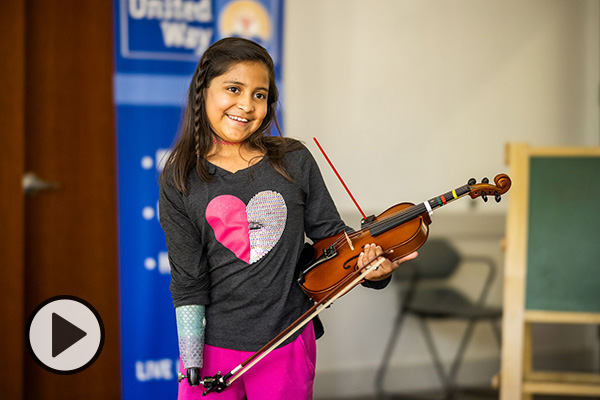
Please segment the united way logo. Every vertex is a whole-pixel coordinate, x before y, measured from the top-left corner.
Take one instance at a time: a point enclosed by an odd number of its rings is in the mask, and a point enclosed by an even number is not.
[[[234,36],[242,37],[253,40],[260,43],[268,43],[271,38],[273,29],[268,11],[262,4],[256,1],[243,0],[233,1],[224,6],[219,18],[219,32],[221,37]]]
[[[212,0],[120,0],[119,7],[120,52],[122,58],[153,60],[169,60],[195,62],[213,41],[214,27]]]
[[[260,44],[267,49],[276,65],[280,63],[279,51],[280,43],[278,43],[281,33],[279,23],[279,18],[281,11],[282,0],[247,0],[219,1],[217,0],[220,10],[217,18],[216,25],[219,37],[226,37],[230,36],[243,37],[254,41]]]

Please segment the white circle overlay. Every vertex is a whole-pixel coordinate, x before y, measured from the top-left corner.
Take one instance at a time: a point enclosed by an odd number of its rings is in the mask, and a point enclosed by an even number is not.
[[[92,310],[82,303],[68,299],[59,299],[50,302],[38,310],[31,321],[28,334],[31,348],[37,358],[50,369],[65,372],[76,370],[85,366],[95,357],[103,343],[103,337],[101,323]],[[53,312],[86,333],[84,337],[54,357],[52,357],[52,316]]]

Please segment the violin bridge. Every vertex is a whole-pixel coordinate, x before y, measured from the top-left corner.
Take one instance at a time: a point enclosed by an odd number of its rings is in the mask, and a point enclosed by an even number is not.
[[[344,229],[344,234],[348,244],[351,250],[354,251],[354,247],[350,238],[345,230]]]

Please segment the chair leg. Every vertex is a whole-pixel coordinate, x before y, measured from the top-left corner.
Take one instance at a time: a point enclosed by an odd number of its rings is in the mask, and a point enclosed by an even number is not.
[[[471,338],[475,325],[476,321],[472,319],[468,322],[467,327],[463,336],[457,352],[451,367],[448,379],[448,383],[451,390],[456,386],[456,377],[461,364],[462,364],[463,357],[466,350],[467,345]]]
[[[405,317],[405,313],[401,309],[396,318],[393,329],[385,349],[383,358],[380,366],[377,371],[374,384],[375,384],[375,391],[378,398],[382,398],[383,394],[383,384],[386,371],[397,341],[397,338],[399,334]]]
[[[419,324],[423,333],[428,347],[432,356],[435,368],[439,378],[442,384],[445,397],[446,399],[450,389],[448,380],[442,363],[436,348],[429,328],[425,319],[423,318],[419,318]]]

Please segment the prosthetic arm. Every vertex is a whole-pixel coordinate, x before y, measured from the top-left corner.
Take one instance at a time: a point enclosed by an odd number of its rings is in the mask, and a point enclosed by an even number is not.
[[[200,382],[199,371],[203,364],[204,334],[204,325],[205,307],[202,305],[187,305],[185,306],[180,306],[175,309],[176,313],[177,327],[180,356],[183,366],[186,371],[186,376],[178,372],[178,380],[179,382],[186,377],[190,386],[197,386]]]

